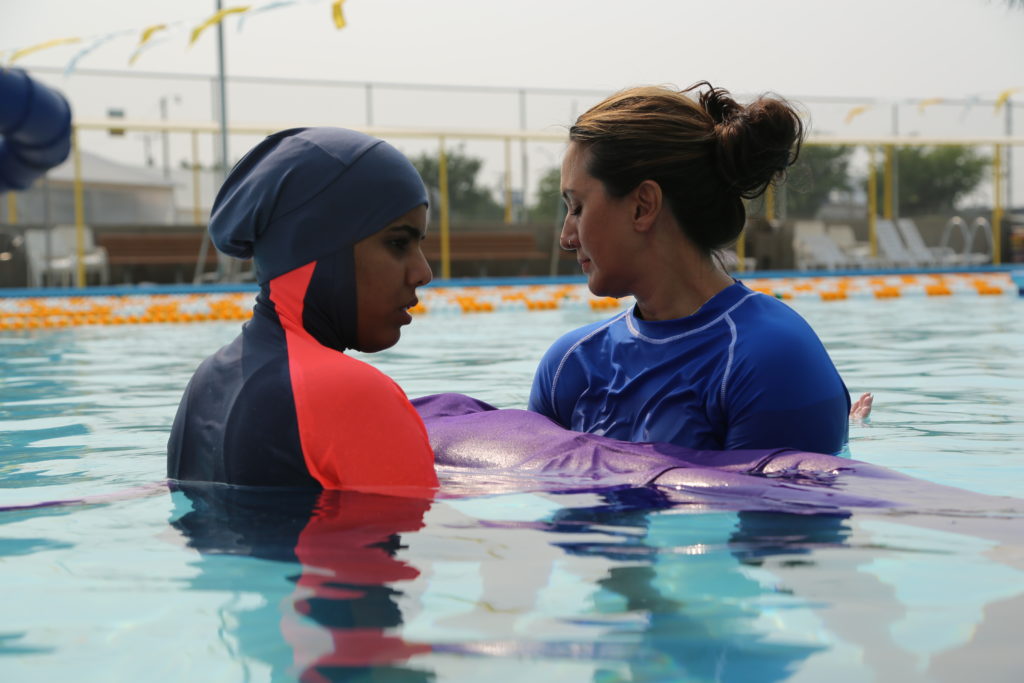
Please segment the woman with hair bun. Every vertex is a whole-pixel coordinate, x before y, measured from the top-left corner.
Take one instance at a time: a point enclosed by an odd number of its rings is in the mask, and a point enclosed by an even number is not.
[[[570,429],[635,442],[666,442],[690,448],[724,450],[786,447],[833,454],[845,450],[851,404],[848,391],[817,335],[797,313],[776,298],[753,292],[722,269],[714,253],[736,241],[745,224],[744,198],[756,198],[795,161],[805,131],[797,112],[784,100],[764,96],[747,105],[738,103],[724,90],[701,82],[681,92],[657,86],[633,88],[611,96],[584,113],[570,129],[570,142],[562,167],[561,189],[568,211],[560,237],[562,248],[574,251],[595,295],[636,298],[631,310],[565,334],[544,355],[534,379],[528,407]]]

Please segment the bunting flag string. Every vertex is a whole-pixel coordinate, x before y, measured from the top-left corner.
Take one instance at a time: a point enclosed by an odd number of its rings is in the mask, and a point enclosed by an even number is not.
[[[974,106],[979,103],[981,99],[980,95],[975,94],[967,98],[967,100],[961,112],[960,121],[961,123],[965,121],[969,113]]]
[[[865,113],[872,108],[868,105],[860,105],[850,109],[847,114],[845,118],[845,123],[849,124],[857,117]]]
[[[1000,93],[995,102],[994,109],[996,115],[1000,110],[1009,100],[1014,93],[1024,91],[1024,88],[1010,88]]]
[[[132,31],[123,30],[107,34],[93,41],[75,54],[65,67],[65,76],[70,75],[76,67],[79,60],[91,53],[101,46],[119,37],[127,35]]]
[[[78,43],[83,39],[76,37],[64,38],[51,40],[24,48],[14,50],[7,64],[11,65],[23,57],[33,53],[63,45],[68,45]]]
[[[159,44],[160,41],[152,42],[153,36],[160,32],[166,32],[168,28],[168,24],[156,24],[143,29],[140,36],[139,42],[129,60],[129,65],[133,65],[142,52],[155,44]]]
[[[215,13],[208,18],[201,24],[192,30],[189,46],[194,44],[205,30],[222,22],[225,17],[235,14],[241,14],[249,11],[251,6],[238,6],[223,9]]]
[[[935,97],[922,100],[918,103],[918,110],[921,115],[925,114],[927,107],[942,103],[944,99],[940,97]]]
[[[82,59],[113,40],[132,34],[140,36],[127,62],[132,66],[144,52],[155,46],[166,42],[176,35],[187,33],[187,47],[194,45],[206,30],[223,22],[230,16],[238,19],[238,32],[242,30],[245,17],[280,9],[298,4],[329,4],[331,20],[336,29],[344,29],[347,24],[342,9],[345,0],[272,0],[258,5],[241,5],[223,9],[199,21],[187,21],[154,24],[141,29],[127,29],[96,35],[59,38],[23,47],[15,46],[0,50],[0,69],[10,66],[28,55],[50,49],[77,44],[85,44],[84,48],[75,53],[65,67],[65,76],[71,75]]]
[[[332,15],[336,28],[340,30],[346,26],[346,21],[343,14],[342,7],[345,1],[346,0],[334,0],[332,4]]]
[[[296,4],[297,0],[277,0],[264,5],[256,6],[251,7],[249,11],[238,16],[237,30],[240,34],[244,27],[247,18],[268,11],[279,9]]]

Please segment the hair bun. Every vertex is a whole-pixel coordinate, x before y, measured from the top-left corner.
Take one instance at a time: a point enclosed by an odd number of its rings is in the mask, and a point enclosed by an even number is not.
[[[717,126],[727,123],[742,113],[743,107],[734,100],[729,92],[722,88],[716,88],[706,81],[700,81],[689,89],[705,87],[709,89],[700,93],[698,101],[701,106],[709,115]]]
[[[737,103],[725,89],[711,87],[706,81],[692,87],[706,86],[710,88],[699,95],[699,103],[715,123],[714,130],[717,169],[729,186],[747,199],[761,195],[773,180],[796,161],[803,135],[803,124],[796,110],[784,100],[770,96],[762,96],[746,106]]]

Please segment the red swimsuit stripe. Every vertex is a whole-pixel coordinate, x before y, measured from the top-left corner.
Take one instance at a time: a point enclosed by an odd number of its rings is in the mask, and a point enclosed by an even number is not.
[[[428,435],[421,419],[398,385],[371,366],[320,344],[305,331],[301,324],[304,298],[316,264],[311,263],[271,280],[270,296],[285,332],[290,378],[303,457],[310,473],[325,488],[355,488],[434,487],[438,485]]]

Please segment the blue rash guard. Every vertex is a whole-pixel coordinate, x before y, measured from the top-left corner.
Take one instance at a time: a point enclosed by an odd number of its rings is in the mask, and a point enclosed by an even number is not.
[[[736,282],[710,299],[695,314],[681,319],[650,322],[637,317],[635,307],[610,319],[582,327],[559,338],[545,354],[536,372],[528,408],[552,419],[566,428],[632,442],[664,442],[695,449],[730,450],[786,447],[836,455],[844,450],[848,437],[849,393],[824,347],[809,325],[788,305]]]

